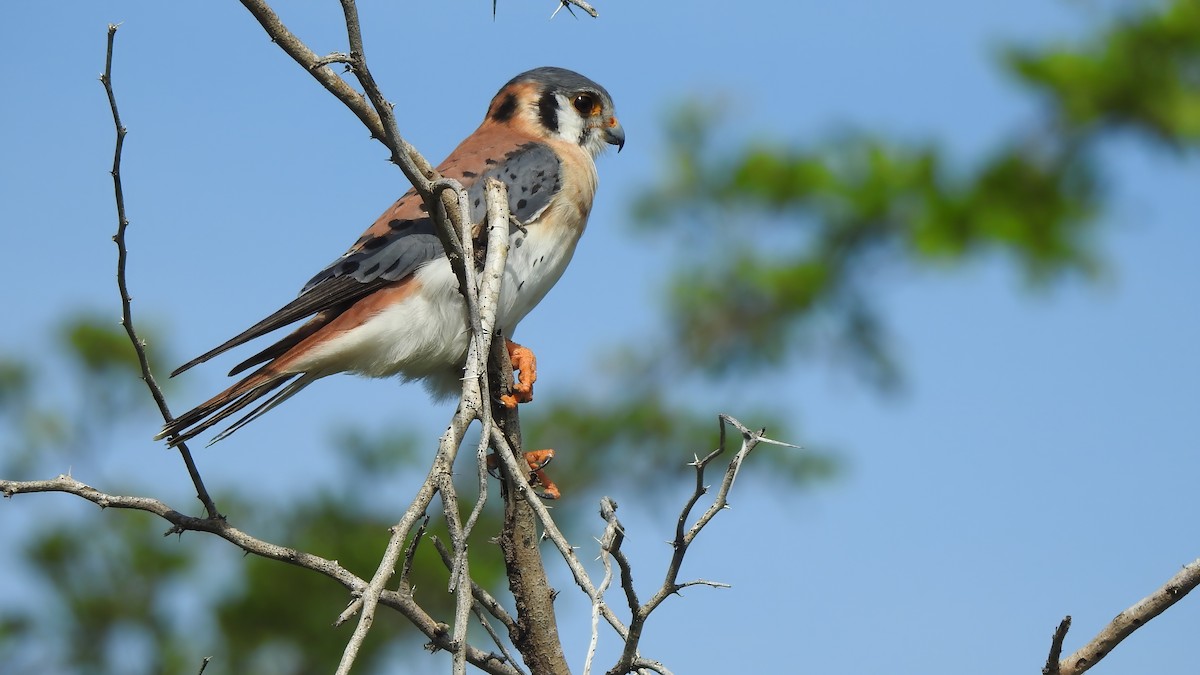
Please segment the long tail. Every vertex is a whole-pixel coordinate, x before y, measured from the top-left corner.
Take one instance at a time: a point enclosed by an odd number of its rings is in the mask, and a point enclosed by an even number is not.
[[[262,402],[215,437],[208,445],[217,442],[297,393],[320,376],[307,373],[280,373],[269,365],[258,370],[202,404],[167,423],[161,432],[155,436],[155,440],[168,439],[168,446],[173,447],[192,438],[249,406],[280,387],[285,387]]]

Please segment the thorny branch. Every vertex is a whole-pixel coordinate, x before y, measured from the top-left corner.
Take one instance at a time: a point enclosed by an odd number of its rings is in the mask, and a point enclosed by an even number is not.
[[[484,615],[485,611],[503,624],[507,631],[512,632],[515,628],[515,623],[511,616],[488,591],[472,581],[472,611],[493,641],[500,650],[506,661],[519,670],[519,666],[491,624],[490,620]],[[434,538],[433,542],[442,561],[448,570],[453,571],[455,563],[450,552],[439,539]]]
[[[503,656],[485,653],[465,643],[469,614],[488,612],[504,624],[530,664],[543,660],[535,672],[567,672],[554,629],[553,593],[545,579],[532,520],[520,515],[514,526],[527,528],[518,538],[534,558],[513,567],[527,589],[517,592],[518,608],[540,607],[539,611],[521,611],[515,620],[484,590],[470,580],[466,541],[488,497],[484,458],[489,446],[498,449],[510,481],[510,493],[541,522],[593,604],[595,622],[602,614],[627,644],[622,664],[669,673],[661,664],[639,657],[635,644],[646,617],[669,593],[661,592],[645,606],[637,606],[630,565],[621,550],[614,504],[606,501],[605,555],[616,559],[637,630],[632,635],[602,599],[611,576],[597,589],[527,480],[517,458],[520,447],[518,419],[509,413],[503,433],[493,416],[486,363],[495,329],[495,310],[507,252],[509,213],[503,184],[493,180],[486,187],[488,209],[486,258],[478,276],[473,264],[456,265],[473,334],[462,402],[443,438],[426,480],[397,524],[374,576],[368,581],[352,575],[335,562],[257,539],[229,525],[211,502],[185,445],[180,449],[209,517],[185,517],[156,499],[107,495],[64,475],[52,481],[0,482],[6,496],[28,492],[55,491],[75,494],[103,506],[151,511],[172,523],[171,532],[202,531],[219,535],[251,553],[305,567],[337,579],[357,598],[338,619],[339,624],[358,612],[359,622],[345,649],[338,673],[348,673],[370,628],[378,604],[396,608],[422,630],[435,646],[453,653],[455,673],[463,673],[467,662],[493,673],[521,672],[498,639]],[[438,222],[449,257],[462,262],[476,260],[472,248],[475,238],[466,191],[455,181],[440,178],[398,134],[390,103],[383,98],[366,64],[354,0],[342,0],[351,52],[319,59],[289,32],[265,2],[242,0],[276,42],[350,108],[392,152],[392,157],[422,194]],[[440,494],[454,552],[449,558],[452,590],[459,590],[453,627],[435,621],[406,594],[384,589],[402,558],[401,589],[405,589],[413,554],[424,532],[424,524],[409,538],[418,521],[427,522],[427,509],[436,495]],[[166,420],[171,418],[165,399],[153,378],[144,346],[134,331],[125,276],[127,222],[119,169],[125,129],[121,123],[111,83],[112,49],[116,26],[110,27],[104,82],[117,130],[113,174],[118,213],[118,279],[125,328],[137,352],[143,375]],[[457,497],[451,478],[453,463],[467,428],[477,418],[485,426],[477,453],[480,495],[465,524],[460,519]],[[718,508],[700,519],[680,547],[664,588],[674,592],[688,584],[673,583],[684,548]],[[333,63],[346,63],[368,95],[362,97],[326,67]],[[720,497],[721,502],[737,471],[733,468]],[[589,669],[597,635],[587,657]],[[504,348],[495,349],[506,361]]]
[[[697,484],[678,517],[672,556],[662,586],[642,604],[634,587],[631,563],[621,549],[625,532],[616,516],[616,504],[606,498],[600,508],[607,527],[600,541],[604,578],[597,587],[527,481],[508,431],[492,417],[489,386],[484,366],[495,327],[494,308],[504,265],[508,215],[502,186],[488,185],[488,256],[477,280],[471,248],[474,240],[465,191],[457,182],[440,178],[430,165],[399,135],[391,108],[367,68],[354,0],[342,0],[351,52],[318,57],[287,29],[264,1],[241,0],[276,43],[360,118],[374,136],[388,147],[392,158],[430,206],[465,295],[473,337],[463,400],[443,438],[427,479],[396,526],[377,572],[369,582],[345,570],[335,561],[260,540],[233,527],[218,512],[185,445],[179,448],[208,517],[185,516],[157,499],[105,494],[66,475],[47,481],[0,481],[0,491],[5,497],[34,492],[62,492],[76,495],[104,507],[148,511],[173,524],[168,534],[195,531],[212,533],[253,554],[309,569],[341,583],[356,599],[339,619],[339,623],[360,612],[360,620],[337,672],[348,672],[371,625],[378,604],[396,609],[428,637],[431,645],[453,653],[455,673],[464,672],[466,662],[492,674],[513,675],[523,672],[491,627],[484,612],[498,620],[516,640],[521,639],[523,615],[512,618],[497,600],[470,579],[466,541],[488,496],[483,460],[489,446],[497,450],[512,494],[534,513],[592,605],[592,635],[584,670],[590,673],[602,616],[624,643],[623,652],[609,674],[645,670],[669,674],[666,666],[638,654],[638,644],[648,617],[667,597],[690,585],[725,586],[708,580],[677,581],[688,547],[715,515],[727,506],[727,499],[744,459],[760,443],[786,445],[749,430],[732,417],[721,415],[721,439],[716,450],[694,462]],[[1089,643],[1065,659],[1060,659],[1071,617],[1056,629],[1044,672],[1048,675],[1075,675],[1091,668],[1120,642],[1200,584],[1199,559],[1186,566],[1162,588],[1120,614]],[[436,621],[407,594],[407,577],[425,525],[408,537],[417,521],[427,521],[426,512],[435,495],[441,496],[454,553],[435,541],[451,573],[451,589],[459,591],[453,627]],[[109,26],[104,83],[117,133],[112,171],[119,226],[113,239],[118,248],[117,276],[124,328],[134,346],[145,382],[166,420],[171,414],[149,367],[145,345],[135,332],[125,272],[128,254],[125,239],[128,224],[119,170],[125,134],[112,86],[112,58],[116,26]],[[484,426],[478,451],[480,495],[465,524],[460,520],[456,494],[450,479],[453,462],[466,429],[477,418]],[[724,451],[727,424],[741,433],[742,446],[730,462],[712,503],[689,527],[693,510],[709,489],[704,483],[705,468]],[[614,577],[611,562],[615,560],[631,621],[627,627],[603,598]],[[479,650],[466,642],[466,624],[472,613],[482,622],[502,655]],[[365,97],[328,67],[344,63],[366,92]],[[384,589],[403,557],[400,592]],[[574,5],[596,16],[586,1],[560,0],[562,6]]]
[[[453,464],[467,429],[484,407],[482,403],[480,377],[464,377],[464,392],[451,424],[441,439],[436,457],[427,477],[398,523],[391,528],[392,535],[375,574],[360,597],[337,619],[340,624],[358,611],[359,621],[345,649],[337,671],[340,675],[349,672],[370,629],[379,599],[401,556],[405,539],[417,520],[423,517],[434,496],[441,495],[444,514],[456,555],[456,564],[451,574],[451,589],[469,585],[470,581],[466,552],[466,535],[459,516],[456,493],[452,479]],[[468,277],[463,280],[463,288],[471,289],[465,294],[473,327],[493,322],[499,286],[481,298],[475,293],[473,265],[467,265]],[[458,593],[452,639],[455,674],[465,672],[466,652],[466,632],[470,610],[470,594],[466,591]],[[468,353],[468,365],[486,357],[487,351],[479,352],[490,344],[490,336],[476,332]],[[468,230],[454,234],[467,261],[473,259],[469,219],[465,219]],[[503,268],[506,248],[498,247],[488,253],[485,269]],[[455,204],[460,208],[467,208],[465,191],[456,183],[448,181],[447,191],[455,195]],[[501,191],[504,220],[498,221],[507,224],[507,198]],[[480,370],[478,365],[469,365],[477,375]],[[486,487],[479,500],[486,498]]]
[[[112,83],[112,67],[115,37],[118,25],[108,24],[105,67],[100,79],[105,89],[116,130],[116,137],[113,162],[111,173],[114,183],[114,190],[118,221],[118,228],[113,240],[118,249],[117,280],[122,314],[121,323],[136,353],[141,373],[141,378],[146,384],[164,420],[169,421],[172,417],[165,398],[151,371],[145,343],[136,333],[131,310],[132,298],[128,290],[126,272],[128,253],[125,234],[129,224],[127,217],[120,170],[124,141],[127,131],[121,120]],[[201,502],[209,518],[221,518],[220,514],[205,486],[186,443],[179,443],[177,447]]]
[[[695,488],[678,517],[672,557],[667,569],[666,578],[656,593],[644,603],[638,604],[630,563],[620,551],[623,536],[615,534],[608,543],[608,551],[616,560],[621,571],[621,581],[631,613],[630,623],[624,638],[624,650],[617,663],[608,671],[608,675],[618,675],[640,669],[668,672],[661,663],[640,657],[638,645],[646,622],[654,611],[671,595],[688,586],[701,585],[716,587],[729,587],[725,584],[701,579],[684,582],[678,582],[679,571],[689,546],[715,516],[727,507],[729,494],[745,459],[760,443],[792,447],[796,446],[767,438],[764,430],[752,431],[731,416],[723,414],[718,416],[720,424],[720,436],[717,448],[704,457],[693,461],[696,474]],[[687,524],[696,505],[709,489],[705,482],[705,469],[726,450],[726,426],[733,426],[741,435],[741,447],[728,464],[724,477],[710,506],[689,528]],[[602,506],[601,514],[614,532],[624,532],[615,515],[616,505],[611,503]]]
[[[389,132],[379,114],[364,96],[327,66],[338,61],[354,67],[353,56],[337,55],[341,58],[320,58],[281,22],[279,17],[265,0],[241,0],[242,4],[256,19],[275,43],[359,118],[374,138],[384,143],[396,155],[394,159],[419,193],[425,196],[430,192],[430,184],[435,177],[432,166],[409,145],[393,130]],[[360,43],[362,33],[356,32]],[[358,59],[362,58],[360,50]]]
[[[552,20],[557,15],[559,11],[565,7],[570,11],[572,5],[578,7],[589,15],[594,18],[598,17],[598,11],[588,3],[583,0],[555,0],[556,8],[554,12],[551,16]],[[493,0],[493,19],[497,14],[498,0]]]
[[[516,609],[516,624],[510,632],[510,638],[520,652],[531,671],[543,675],[570,674],[559,636],[554,604],[556,593],[549,583],[540,549],[539,522],[545,527],[554,523],[548,517],[535,516],[530,507],[530,499],[545,510],[540,498],[526,479],[528,465],[523,458],[519,416],[515,408],[507,409],[496,396],[493,400],[493,414],[499,422],[491,428],[491,444],[500,458],[504,501],[503,522],[499,538],[509,584]],[[512,394],[512,370],[507,350],[496,340],[488,370],[497,393]]]
[[[598,17],[598,11],[588,3],[583,0],[558,0],[558,5],[550,18],[554,18],[562,8],[567,8],[569,12],[572,5],[577,7],[594,18]]]
[[[465,556],[466,536],[458,522],[456,497],[450,479],[452,464],[463,434],[479,410],[484,409],[476,386],[473,404],[460,411],[445,435],[428,480],[396,527],[379,570],[368,585],[353,589],[359,597],[339,620],[343,620],[356,609],[363,611],[359,624],[347,645],[339,672],[348,672],[372,622],[374,608],[384,597],[383,585],[394,571],[400,548],[416,520],[423,516],[434,494],[441,492],[445,512],[459,555],[458,573],[451,585],[469,577]],[[343,0],[351,52],[348,60],[370,98],[394,161],[431,197],[443,191],[455,196],[452,217],[439,219],[445,227],[451,222],[463,224],[464,232],[446,239],[457,245],[459,254],[470,260],[469,212],[465,191],[453,180],[441,185],[419,182],[417,172],[429,166],[397,133],[390,105],[383,98],[370,75],[362,55],[361,33],[353,0]],[[112,50],[116,26],[110,26],[105,71],[101,79],[107,92],[117,132],[113,171],[119,226],[114,240],[118,246],[118,279],[123,311],[123,324],[137,352],[143,375],[166,420],[171,417],[164,398],[151,373],[143,343],[134,332],[125,277],[127,253],[125,244],[126,216],[119,170],[125,129],[120,120],[111,81]],[[456,673],[464,672],[467,660],[479,666],[484,657],[464,643],[470,600],[460,600],[453,635],[447,644],[438,645],[453,652]],[[304,45],[288,32],[264,3],[246,2],[264,26],[270,24],[284,31],[276,40],[295,56],[306,57]],[[486,320],[481,319],[474,288],[473,269],[468,266],[462,273],[466,277],[472,323],[478,335],[484,323],[494,324],[494,302],[499,289],[498,284],[489,285],[491,308]],[[179,447],[210,519],[224,522],[208,494],[186,446]],[[344,101],[346,93],[339,77],[336,83],[323,73],[316,77]],[[346,102],[371,129],[374,136],[380,137],[365,110]],[[500,261],[492,263],[492,269],[503,269],[505,248],[496,246]],[[507,222],[506,199],[501,194],[504,213],[499,222]],[[486,342],[476,341],[476,349],[486,355]],[[444,638],[444,631],[438,623],[437,633]],[[418,541],[415,537],[409,551],[414,549]]]
[[[45,492],[58,492],[76,495],[101,507],[145,511],[161,517],[173,526],[164,535],[180,534],[189,531],[210,533],[230,542],[247,553],[297,566],[323,575],[339,583],[353,594],[360,594],[368,583],[345,569],[336,561],[259,539],[231,525],[223,518],[200,518],[182,514],[160,500],[144,497],[112,495],[101,492],[67,475],[61,475],[51,480],[31,481],[0,480],[0,493],[7,498],[21,494]],[[379,602],[398,611],[424,634],[435,647],[448,650],[453,648],[447,626],[433,618],[409,596],[395,591],[386,591],[380,594]],[[467,660],[486,672],[498,675],[517,675],[518,671],[486,652],[467,646]]]

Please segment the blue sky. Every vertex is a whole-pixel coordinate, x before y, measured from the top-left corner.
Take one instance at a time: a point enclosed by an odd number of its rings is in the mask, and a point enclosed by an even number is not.
[[[908,379],[903,396],[882,399],[836,368],[807,361],[737,390],[705,392],[702,400],[738,417],[744,400],[775,400],[802,422],[805,443],[838,448],[848,466],[838,481],[803,495],[775,495],[776,487],[740,481],[732,504],[691,552],[683,575],[730,582],[731,590],[689,589],[653,617],[641,651],[678,672],[1036,673],[1058,620],[1074,615],[1069,650],[1200,554],[1193,514],[1200,398],[1197,162],[1117,138],[1102,150],[1114,207],[1097,239],[1110,267],[1100,283],[1069,282],[1035,295],[998,259],[956,270],[890,272],[877,291]],[[407,185],[356,120],[277,49],[237,3],[104,2],[61,3],[52,14],[33,3],[6,4],[0,32],[11,58],[0,74],[6,161],[0,162],[0,272],[9,306],[0,351],[37,354],[57,317],[74,308],[98,308],[116,317],[111,183],[111,124],[100,84],[106,23],[121,22],[114,80],[129,133],[123,170],[131,219],[129,276],[138,314],[168,329],[179,361],[214,345],[272,310],[347,246]],[[629,138],[625,151],[600,160],[601,188],[588,232],[566,277],[521,327],[519,337],[539,351],[539,400],[582,385],[607,344],[657,331],[659,258],[671,249],[630,232],[628,201],[663,169],[661,125],[667,111],[688,100],[729,102],[736,133],[799,141],[848,127],[941,142],[967,162],[1031,118],[1037,104],[993,65],[1002,44],[1067,41],[1104,16],[1103,3],[1034,2],[668,3],[598,1],[601,18],[550,17],[552,1],[501,0],[497,19],[483,2],[361,3],[369,57],[408,140],[436,162],[478,124],[495,89],[517,72],[542,64],[573,68],[607,86]],[[433,443],[452,410],[429,402],[420,387],[342,377],[328,379],[199,457],[209,483],[252,486],[266,497],[285,495],[304,481],[330,479],[329,428],[406,423]],[[1200,601],[1188,598],[1121,645],[1094,673],[1191,672],[1199,666],[1190,646],[1200,624]],[[189,490],[179,462],[138,429],[104,448],[67,459],[76,477],[99,487],[133,473],[181,505]],[[613,481],[644,594],[661,576],[672,517]],[[344,49],[337,2],[280,5],[284,20],[319,53]],[[585,605],[567,589],[559,602],[571,662],[580,669],[588,637]],[[190,373],[172,404],[178,411],[223,385],[223,363]],[[44,502],[68,498],[40,495],[0,503],[0,529],[30,527]]]

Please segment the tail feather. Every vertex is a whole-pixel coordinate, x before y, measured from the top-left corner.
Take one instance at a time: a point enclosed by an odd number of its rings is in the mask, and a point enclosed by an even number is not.
[[[300,375],[300,373],[281,373],[269,371],[264,367],[202,404],[167,423],[159,434],[155,436],[155,440],[168,439],[168,445],[172,447],[189,440]]]
[[[400,280],[363,283],[350,276],[334,278],[319,284],[263,321],[216,348],[181,366],[174,375],[244,342],[310,315],[310,319],[283,338],[235,366],[230,374],[234,375],[255,366],[259,367],[234,385],[202,404],[167,423],[155,439],[167,439],[168,445],[175,446],[190,439],[254,404],[248,413],[214,438],[213,442],[219,441],[297,393],[313,381],[341,369],[317,358],[323,345],[363,325],[388,307],[405,299],[420,287],[411,274]],[[285,388],[263,401],[259,401],[281,387]]]
[[[228,374],[232,376],[237,375],[254,366],[271,361],[284,355],[294,347],[314,334],[337,316],[335,312],[325,311],[318,314],[288,335],[233,367]]]
[[[286,387],[275,394],[214,437],[207,445],[211,445],[225,438],[297,393],[309,384],[317,379],[317,376],[305,373],[300,378],[289,381]]]

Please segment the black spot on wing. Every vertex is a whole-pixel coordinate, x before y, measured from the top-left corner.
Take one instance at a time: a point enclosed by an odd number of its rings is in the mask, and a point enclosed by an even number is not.
[[[460,174],[465,178],[475,178],[479,175],[475,172],[463,170]]]
[[[550,147],[536,142],[529,142],[521,145],[505,155],[503,159],[485,172],[484,177],[494,177],[503,181],[508,188],[510,212],[523,224],[535,218],[544,210],[561,187],[560,160]],[[480,180],[468,187],[472,205],[472,221],[479,222],[483,221],[486,210],[483,195],[486,180]]]

